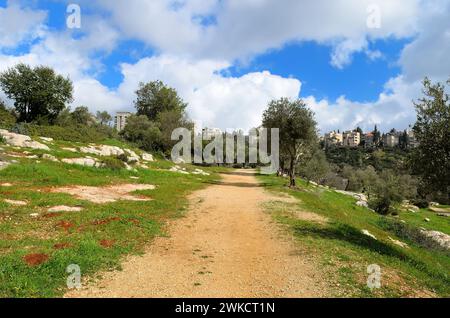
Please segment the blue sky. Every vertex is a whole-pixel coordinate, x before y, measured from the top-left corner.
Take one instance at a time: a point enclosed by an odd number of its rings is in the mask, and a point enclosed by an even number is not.
[[[78,29],[68,29],[66,23],[68,1],[35,0],[15,1],[0,0],[0,71],[19,62],[31,64],[47,64],[74,80],[75,100],[72,106],[87,105],[93,111],[105,109],[113,113],[120,110],[132,110],[134,92],[139,82],[159,79],[176,88],[189,104],[189,116],[204,125],[225,128],[248,128],[259,124],[264,108],[271,99],[283,97],[303,98],[315,113],[321,130],[350,129],[358,125],[370,129],[375,123],[384,129],[404,129],[415,120],[411,101],[420,95],[420,81],[425,75],[439,81],[450,75],[450,62],[447,54],[450,40],[449,1],[400,0],[395,2],[384,0],[364,1],[350,0],[340,5],[326,1],[284,0],[277,3],[266,0],[240,1],[199,0],[111,1],[79,1],[82,27]],[[369,25],[369,20],[380,23],[375,28]],[[428,61],[426,54],[436,56]],[[375,3],[377,10],[368,9]]]

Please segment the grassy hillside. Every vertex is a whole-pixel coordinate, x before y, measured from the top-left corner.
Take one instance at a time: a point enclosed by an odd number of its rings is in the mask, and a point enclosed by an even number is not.
[[[187,207],[186,195],[218,177],[213,174],[209,176],[176,173],[167,171],[173,164],[164,160],[148,163],[149,169],[138,168],[134,170],[85,167],[40,159],[29,159],[30,154],[40,156],[44,153],[50,154],[58,158],[64,158],[84,155],[63,150],[62,147],[80,147],[82,143],[56,141],[49,143],[50,151],[19,149],[3,145],[1,157],[17,162],[0,171],[0,183],[8,186],[0,186],[0,297],[52,297],[64,295],[67,276],[66,267],[72,263],[80,266],[83,277],[91,276],[100,270],[117,268],[123,255],[142,252],[143,245],[158,235],[164,235],[164,224],[168,219],[182,215]],[[132,184],[155,184],[156,190],[137,191],[137,194],[151,198],[151,201],[119,201],[103,204],[96,204],[67,194],[51,192],[55,187],[80,185],[101,187],[109,185]],[[83,208],[81,212],[71,212],[49,213],[48,208],[61,205]],[[4,199],[28,202],[26,206],[17,206],[6,203]],[[108,145],[127,146],[115,140],[108,140]],[[187,171],[192,168],[186,165]],[[32,265],[34,260],[39,264]]]
[[[351,297],[377,297],[450,296],[450,253],[444,251],[423,246],[421,242],[408,235],[408,230],[414,230],[420,227],[450,233],[450,220],[423,209],[419,213],[403,212],[397,217],[383,217],[365,208],[356,206],[354,198],[320,187],[308,186],[301,181],[298,190],[292,190],[286,187],[287,180],[273,176],[259,176],[265,187],[271,191],[284,192],[299,199],[301,203],[292,205],[280,202],[272,203],[265,208],[276,221],[285,226],[298,243],[298,247],[318,259],[335,290],[336,296]],[[372,264],[378,264],[382,271],[381,288],[372,290],[367,287],[367,267]],[[309,221],[297,216],[298,211],[312,212],[328,220],[327,222]],[[408,247],[401,247],[393,243],[393,239],[408,244]],[[375,236],[376,240],[362,233],[364,229]],[[426,217],[430,218],[430,222],[425,222]]]

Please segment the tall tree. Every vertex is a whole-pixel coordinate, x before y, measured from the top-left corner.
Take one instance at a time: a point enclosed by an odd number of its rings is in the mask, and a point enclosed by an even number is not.
[[[40,118],[44,118],[52,122],[65,107],[65,105],[73,100],[73,87],[72,83],[69,79],[55,73],[53,69],[44,66],[40,66],[32,68],[25,64],[19,64],[0,74],[0,85],[8,97],[14,100],[14,105],[16,110],[19,115],[19,121],[30,122]]]
[[[75,108],[73,112],[71,113],[71,117],[75,124],[86,125],[88,125],[93,124],[94,120],[93,116],[89,111],[89,109],[85,106],[80,106]]]
[[[423,97],[414,103],[417,113],[417,121],[413,128],[414,133],[416,138],[419,143],[418,147],[413,150],[411,164],[414,173],[420,176],[421,180],[421,186],[420,191],[422,194],[439,193],[444,195],[447,201],[450,201],[450,108],[449,95],[446,91],[445,84],[440,83],[434,84],[427,78],[423,82]],[[450,87],[450,79],[446,84]]]
[[[275,128],[279,128],[280,132],[280,152],[288,157],[289,165],[290,187],[296,187],[296,167],[300,164],[305,164],[316,147],[318,142],[316,124],[313,113],[300,98],[292,101],[286,98],[280,98],[282,99],[271,101],[263,115],[263,126],[268,129]]]
[[[137,115],[146,115],[150,120],[155,121],[161,112],[172,111],[184,112],[187,105],[178,95],[176,90],[167,86],[162,81],[155,81],[147,83],[140,83],[139,88],[136,92],[137,98],[134,103],[137,111]]]

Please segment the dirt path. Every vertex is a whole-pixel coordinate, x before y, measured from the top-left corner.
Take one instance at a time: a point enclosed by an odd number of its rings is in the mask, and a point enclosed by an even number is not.
[[[317,297],[324,296],[324,283],[315,268],[314,262],[304,253],[295,248],[293,242],[288,238],[262,209],[261,204],[276,199],[262,189],[251,171],[237,171],[224,175],[220,183],[194,193],[191,197],[191,209],[185,218],[174,221],[168,230],[170,237],[156,239],[143,256],[132,256],[123,263],[123,271],[104,274],[101,280],[79,291],[67,293],[66,297]]]

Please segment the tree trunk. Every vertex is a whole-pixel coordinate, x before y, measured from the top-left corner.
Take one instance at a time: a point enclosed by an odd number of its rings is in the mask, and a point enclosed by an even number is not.
[[[290,175],[290,187],[296,187],[296,183],[295,170],[294,160],[291,159],[289,175]]]

